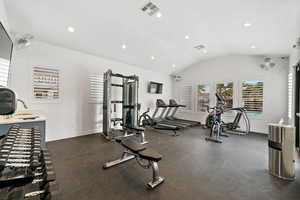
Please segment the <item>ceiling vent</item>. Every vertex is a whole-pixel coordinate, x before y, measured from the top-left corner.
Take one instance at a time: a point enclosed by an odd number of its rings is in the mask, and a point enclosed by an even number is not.
[[[142,11],[147,13],[149,16],[152,16],[158,12],[159,10],[158,6],[151,2],[149,2],[141,8]]]
[[[17,49],[22,49],[27,47],[30,46],[32,39],[33,41],[34,36],[30,34],[23,34],[25,35],[20,35],[16,36],[15,41],[15,42]]]
[[[205,45],[198,45],[194,47],[196,49],[200,51],[205,54],[207,53],[207,51]]]
[[[206,48],[205,47],[204,45],[198,45],[194,47],[194,48],[198,50],[202,50]]]
[[[296,43],[297,44],[293,45],[293,49],[294,48],[300,49],[300,38],[298,38]]]
[[[172,75],[173,79],[177,82],[181,81],[183,79],[182,76],[178,75]]]

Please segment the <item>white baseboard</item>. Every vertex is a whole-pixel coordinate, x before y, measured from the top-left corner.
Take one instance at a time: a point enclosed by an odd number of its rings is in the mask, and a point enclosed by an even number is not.
[[[61,140],[73,138],[84,136],[97,133],[101,133],[102,131],[102,129],[92,129],[94,130],[81,131],[77,134],[73,136],[65,137],[61,138],[57,138],[48,140],[45,141],[48,142],[49,142]]]

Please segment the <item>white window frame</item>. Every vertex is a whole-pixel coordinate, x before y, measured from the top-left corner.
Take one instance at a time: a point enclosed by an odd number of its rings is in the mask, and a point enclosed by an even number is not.
[[[179,100],[180,104],[186,105],[187,107],[182,108],[181,107],[180,112],[187,112],[192,113],[190,112],[195,112],[195,95],[194,86],[191,84],[187,84],[180,87],[179,97]],[[190,98],[191,104],[191,109],[187,109],[188,106],[186,104],[183,99],[183,88],[185,88],[186,87],[191,87],[191,94]]]
[[[208,105],[210,108],[213,101],[212,94],[215,94],[213,93],[214,89],[211,83],[207,83],[207,82],[205,83],[198,83],[195,87],[195,112],[198,113],[207,113],[206,109],[205,111],[199,111],[198,108],[198,87],[199,85],[203,85],[208,86],[210,91],[209,92],[209,103]]]
[[[240,99],[239,97],[240,101],[239,100],[240,104],[240,108],[241,107],[244,105],[243,100],[243,83],[249,81],[259,81],[263,83],[263,92],[262,97],[263,95],[263,101],[262,112],[248,111],[247,114],[249,115],[256,116],[260,116],[264,114],[265,110],[265,81],[260,79],[246,79],[248,80],[244,80],[240,81],[240,85],[239,83],[240,89]]]

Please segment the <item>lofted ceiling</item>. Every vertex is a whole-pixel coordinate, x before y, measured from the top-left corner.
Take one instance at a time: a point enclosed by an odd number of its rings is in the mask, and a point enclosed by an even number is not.
[[[180,70],[192,64],[208,58],[230,54],[261,55],[288,55],[294,42],[300,35],[300,0],[186,0],[182,1],[172,0],[152,0],[160,9],[162,17],[150,16],[140,10],[146,4],[147,0],[64,0],[5,0],[9,24],[12,30],[20,34],[30,33],[38,40],[87,53],[112,59],[154,71],[169,73]],[[194,47],[201,44],[205,45],[207,53],[195,49]],[[67,30],[69,26],[74,27],[75,32],[71,33]],[[244,23],[250,23],[251,27],[244,27]],[[190,39],[184,39],[187,34]],[[126,43],[126,49],[121,48]]]

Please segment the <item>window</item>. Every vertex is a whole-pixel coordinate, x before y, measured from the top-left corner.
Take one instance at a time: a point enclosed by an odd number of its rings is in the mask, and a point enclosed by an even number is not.
[[[233,108],[233,82],[224,82],[220,83],[217,83],[216,86],[216,92],[224,98],[226,106],[224,107],[227,108]],[[219,103],[221,102],[216,102]]]
[[[185,86],[183,87],[182,87],[180,99],[180,103],[186,106],[186,107],[182,109],[184,110],[189,111],[192,111],[192,102],[193,104],[192,98],[193,100],[192,86]]]
[[[206,112],[210,102],[210,89],[209,85],[201,84],[197,86],[197,111],[200,112]]]
[[[4,59],[0,58],[0,86],[4,86],[6,87],[8,83],[9,69],[9,61]]]
[[[244,81],[242,85],[242,106],[246,108],[247,111],[254,112],[263,112],[263,82],[261,81]]]
[[[103,73],[101,73],[99,74],[90,75],[89,78],[89,86],[90,84],[89,93],[89,103],[94,103],[94,104],[98,103],[102,103],[103,101]]]

